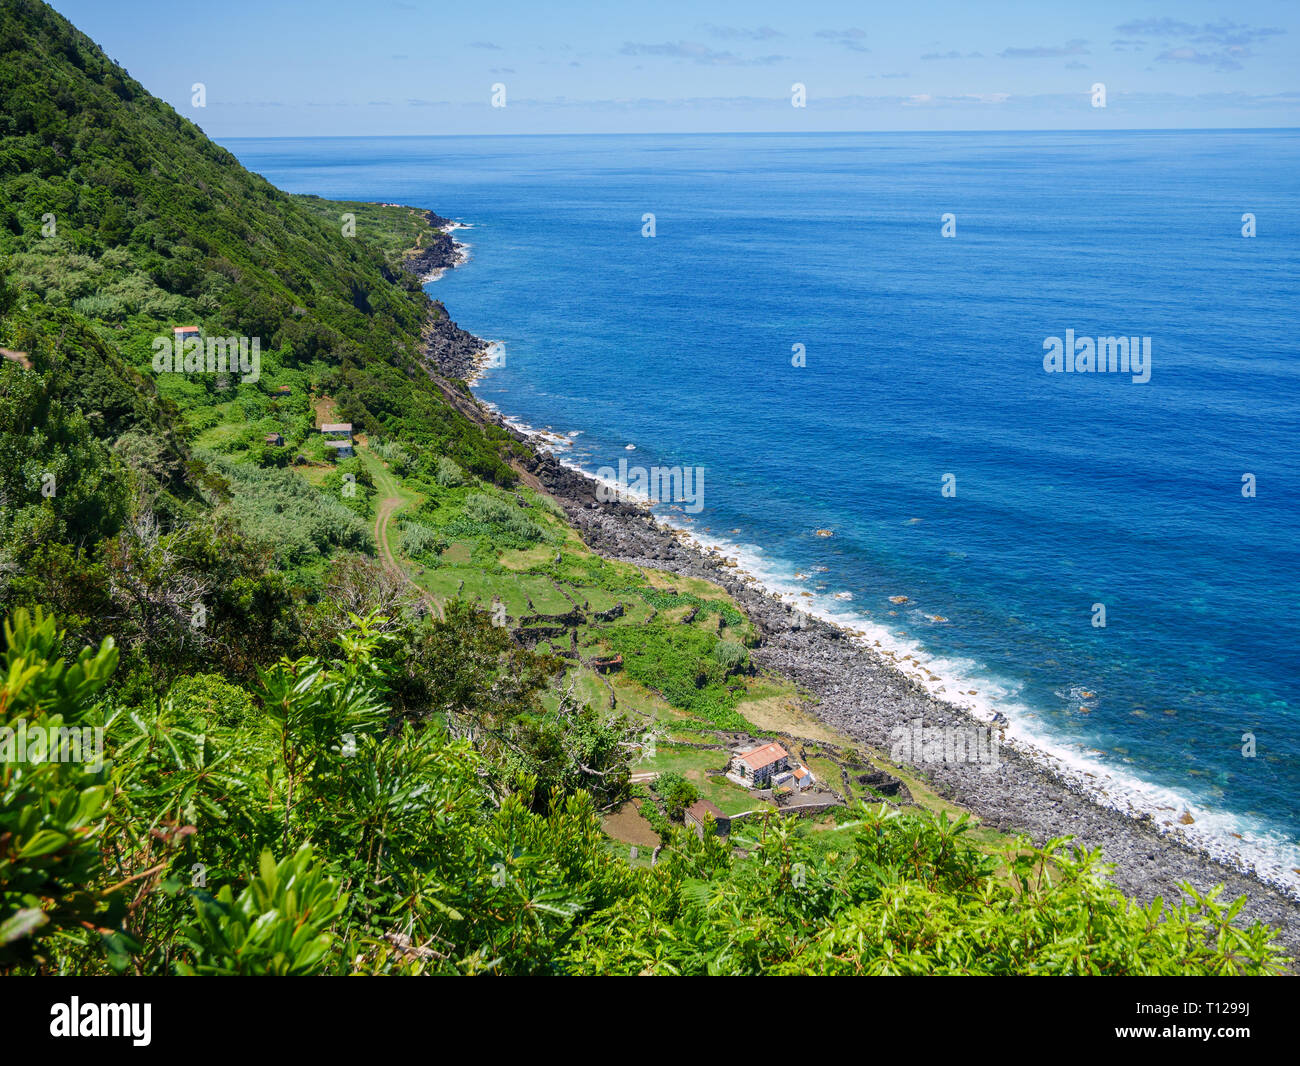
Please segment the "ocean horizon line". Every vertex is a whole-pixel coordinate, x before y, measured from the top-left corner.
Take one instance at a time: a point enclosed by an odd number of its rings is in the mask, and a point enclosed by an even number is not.
[[[211,134],[218,143],[225,141],[333,141],[356,140],[383,141],[410,140],[493,140],[525,138],[548,139],[581,138],[718,137],[829,136],[942,136],[965,137],[995,134],[1050,135],[1085,133],[1100,135],[1142,133],[1190,134],[1238,132],[1254,134],[1300,132],[1300,126],[1111,127],[1100,129],[1079,126],[1063,128],[948,130],[794,130],[646,131],[624,132],[597,131],[552,133],[435,133],[405,134]]]

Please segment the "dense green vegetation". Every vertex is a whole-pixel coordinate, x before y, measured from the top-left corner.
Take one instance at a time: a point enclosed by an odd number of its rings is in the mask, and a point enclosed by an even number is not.
[[[75,644],[115,636],[124,652],[149,654],[165,677],[199,665],[248,673],[294,647],[304,628],[291,602],[317,599],[328,582],[329,554],[337,549],[373,550],[368,528],[374,498],[366,471],[355,461],[328,468],[314,405],[364,431],[401,437],[416,469],[458,471],[490,483],[513,484],[508,455],[519,446],[466,420],[448,404],[420,363],[420,327],[436,310],[417,283],[386,255],[424,221],[406,209],[348,205],[286,195],[256,176],[105,57],[95,45],[42,2],[18,0],[0,7],[0,347],[24,354],[0,363],[0,606],[44,605],[61,612]],[[182,325],[200,325],[208,336],[256,338],[260,347],[260,378],[246,383],[206,373],[154,373],[154,341]],[[314,485],[275,472],[300,461],[320,474]],[[192,639],[191,611],[201,599],[207,615],[200,639]],[[345,236],[342,215],[355,214],[356,236]],[[169,559],[170,577],[150,557]],[[264,443],[277,432],[283,446]]]
[[[1096,855],[1067,856],[1059,841],[991,857],[967,843],[965,823],[862,807],[833,834],[810,835],[771,815],[751,828],[744,859],[716,838],[673,829],[655,867],[630,867],[607,848],[595,811],[624,764],[614,725],[572,708],[541,726],[535,697],[549,670],[545,662],[515,649],[513,670],[500,669],[503,634],[479,613],[391,629],[381,617],[352,618],[331,657],[304,657],[262,670],[250,693],[215,678],[179,682],[165,698],[129,708],[103,695],[118,656],[110,642],[65,664],[53,619],[19,613],[5,631],[3,725],[35,732],[52,725],[104,730],[106,762],[4,759],[0,840],[0,971],[243,974],[372,973],[1255,973],[1277,967],[1267,929],[1232,927],[1235,909],[1212,897],[1170,909],[1136,907],[1098,876]],[[392,693],[415,683],[434,716],[393,729]],[[679,778],[661,785],[676,810],[693,795]],[[455,735],[493,738],[477,746]]]
[[[0,973],[174,974],[589,973],[1270,973],[1281,967],[1267,929],[1237,925],[1237,908],[1212,897],[1165,909],[1137,907],[1105,882],[1097,856],[1004,839],[916,808],[856,805],[818,824],[787,819],[718,776],[717,729],[763,734],[762,715],[781,717],[795,689],[750,664],[755,629],[720,588],[600,559],[580,542],[554,501],[519,482],[510,461],[521,446],[457,413],[420,363],[420,326],[439,311],[396,263],[430,229],[417,211],[287,196],[249,173],[38,0],[0,3],[0,346],[18,354],[0,361],[0,822]],[[154,340],[185,324],[260,340],[260,379],[153,371]],[[681,828],[682,809],[700,796],[746,818],[728,842]],[[660,849],[657,863],[633,857],[609,826],[634,795]],[[351,420],[358,434],[356,457],[331,463],[316,425]]]
[[[278,565],[292,567],[314,557],[326,558],[336,549],[373,552],[374,545],[369,527],[347,503],[351,500],[367,500],[369,495],[345,497],[338,493],[319,492],[295,472],[277,469],[263,469],[247,463],[237,463],[215,456],[210,459],[210,467],[229,480],[233,492],[232,512],[243,528],[258,538],[273,545],[273,557]]]
[[[720,729],[746,729],[747,723],[735,710],[739,695],[739,687],[728,683],[727,668],[714,652],[724,644],[716,636],[696,629],[648,623],[636,628],[625,627],[611,628],[605,634],[612,647],[623,655],[628,673],[639,681],[662,692],[669,701],[707,720]]]
[[[680,820],[685,809],[699,799],[699,790],[680,774],[670,771],[658,775],[654,782],[653,790],[663,800],[670,818]]]

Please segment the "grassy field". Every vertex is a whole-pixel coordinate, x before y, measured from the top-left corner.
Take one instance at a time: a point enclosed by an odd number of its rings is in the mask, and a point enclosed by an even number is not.
[[[422,247],[429,231],[424,212],[415,208],[363,202],[323,200],[314,196],[299,195],[295,198],[301,205],[342,230],[346,222],[344,215],[351,215],[355,236],[381,249],[390,262],[398,262],[408,250]]]

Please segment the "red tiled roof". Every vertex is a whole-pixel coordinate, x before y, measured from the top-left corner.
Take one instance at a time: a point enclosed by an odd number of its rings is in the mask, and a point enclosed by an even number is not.
[[[780,744],[773,742],[740,754],[738,757],[752,769],[757,770],[772,764],[782,758],[788,757],[788,753]]]

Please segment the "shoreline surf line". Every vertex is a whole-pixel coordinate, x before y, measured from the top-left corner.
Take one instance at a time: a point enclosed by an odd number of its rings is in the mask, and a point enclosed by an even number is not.
[[[839,629],[855,646],[879,656],[882,665],[921,687],[931,696],[983,726],[996,725],[996,715],[1006,715],[1001,744],[1048,774],[1070,785],[1095,805],[1151,829],[1160,836],[1208,857],[1211,861],[1267,885],[1300,903],[1300,847],[1286,840],[1283,830],[1250,823],[1239,813],[1211,808],[1174,786],[1161,785],[1087,754],[1091,750],[1033,727],[1028,719],[1039,718],[1041,710],[1015,700],[1023,683],[959,672],[980,667],[968,660],[953,659],[924,647],[913,634],[899,635],[877,620],[866,618],[840,601],[818,603],[836,596],[832,590],[805,598],[792,580],[762,564],[769,562],[798,573],[790,561],[773,559],[759,545],[746,545],[691,529],[658,510],[652,501],[630,500],[695,553],[731,561],[728,571],[761,595]],[[567,456],[572,439],[549,429],[541,430],[501,411],[497,405],[476,396],[476,400],[571,471],[599,484],[605,481]]]

